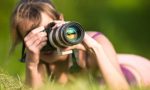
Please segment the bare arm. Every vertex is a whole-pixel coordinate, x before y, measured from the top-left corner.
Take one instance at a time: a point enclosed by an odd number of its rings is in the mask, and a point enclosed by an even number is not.
[[[100,35],[95,38],[95,40],[90,37],[89,35],[85,35],[85,37],[84,41],[88,46],[89,47],[93,49],[96,59],[97,57],[97,61],[99,68],[100,72],[101,71],[104,78],[107,84],[111,89],[116,90],[128,90],[129,88],[128,84],[120,69],[119,64],[116,57],[116,54],[111,44],[108,40],[104,35]]]
[[[42,71],[41,67],[42,67],[40,63],[40,49],[46,44],[46,40],[47,40],[46,34],[45,32],[41,32],[44,28],[45,27],[40,27],[38,28],[37,28],[33,30],[26,36],[25,36],[24,40],[26,48],[26,56],[27,54],[26,59],[26,84],[34,88],[37,88],[41,86],[43,82],[42,79],[42,74],[41,69]]]
[[[113,46],[106,36],[105,36],[101,33],[92,39],[96,40],[100,45],[101,45],[104,51],[108,58],[110,58],[110,61],[113,65],[118,71],[118,72],[122,73],[121,69],[120,68],[118,59],[117,54]],[[87,34],[91,37],[97,33],[99,32],[87,32]]]
[[[46,76],[46,68],[45,64],[41,63],[37,64],[33,64],[29,62],[26,62],[26,80],[25,81],[26,85],[27,85],[35,89],[41,87],[43,84],[44,80],[44,76]],[[34,60],[32,59],[36,60],[35,59],[32,55],[32,57],[27,56],[28,61],[29,60]]]

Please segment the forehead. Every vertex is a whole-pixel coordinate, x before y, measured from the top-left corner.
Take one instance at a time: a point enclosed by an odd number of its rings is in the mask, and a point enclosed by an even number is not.
[[[34,28],[37,28],[41,26],[43,26],[46,27],[51,21],[52,23],[54,19],[49,15],[43,12],[39,13],[41,14],[41,19],[39,25]],[[34,29],[31,29],[27,30],[22,30],[20,31],[22,36],[25,37],[29,32],[33,30]],[[30,23],[32,24],[25,24],[30,26],[28,27],[31,27],[33,23],[34,25],[35,22]]]
[[[46,26],[51,22],[53,22],[53,18],[51,17],[47,14],[43,12],[41,14],[41,21],[40,26]]]

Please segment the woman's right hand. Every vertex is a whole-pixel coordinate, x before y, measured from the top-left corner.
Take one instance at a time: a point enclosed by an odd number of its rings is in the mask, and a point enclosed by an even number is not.
[[[43,32],[44,28],[42,25],[41,27],[39,27],[35,29],[33,29],[30,33],[25,36],[24,41],[26,48],[26,55],[27,53],[26,59],[26,63],[33,65],[38,65],[40,58],[40,50],[46,45],[47,41],[47,36],[46,32]]]

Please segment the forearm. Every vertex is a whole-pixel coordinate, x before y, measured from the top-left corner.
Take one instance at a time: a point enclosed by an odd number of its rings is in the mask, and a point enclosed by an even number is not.
[[[103,76],[108,86],[113,90],[128,90],[129,88],[128,84],[124,77],[114,66],[110,61],[106,54],[105,53],[101,45],[96,45],[98,46],[94,46],[93,49],[95,53],[97,60],[99,68],[102,73]]]
[[[29,86],[33,88],[37,88],[41,86],[42,84],[42,76],[38,69],[39,69],[39,65],[38,67],[39,63],[40,62],[36,62],[34,61],[39,61],[39,56],[37,55],[31,55],[33,56],[27,55],[26,62],[26,84]]]
[[[37,67],[31,67],[27,65],[26,66],[26,84],[31,87],[33,88],[37,88],[41,86],[43,82],[42,81],[42,77],[40,73],[38,72]]]

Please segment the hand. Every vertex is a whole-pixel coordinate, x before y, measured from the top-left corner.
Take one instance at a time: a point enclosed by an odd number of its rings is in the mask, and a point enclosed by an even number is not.
[[[66,50],[76,49],[85,51],[90,48],[96,48],[97,46],[101,46],[100,45],[97,41],[92,38],[91,38],[86,32],[83,40],[82,43],[80,43],[76,45],[70,46],[65,49]]]
[[[86,33],[85,34],[84,38],[83,43],[86,49],[89,48],[96,48],[102,45],[99,43],[94,39]]]
[[[46,45],[47,41],[47,36],[46,32],[43,32],[44,28],[42,25],[41,27],[39,27],[33,30],[28,34],[25,36],[24,41],[26,47],[27,53],[27,59],[28,57],[27,62],[32,62],[38,64],[39,62],[39,60],[40,50]]]

